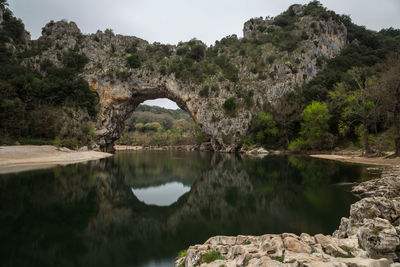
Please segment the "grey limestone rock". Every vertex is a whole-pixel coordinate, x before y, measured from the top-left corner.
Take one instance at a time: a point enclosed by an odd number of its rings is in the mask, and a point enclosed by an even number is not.
[[[33,45],[44,44],[47,48],[38,55],[26,61],[31,64],[40,71],[40,61],[49,60],[56,66],[63,66],[59,55],[71,50],[84,54],[89,60],[81,74],[89,83],[99,96],[98,115],[96,126],[96,138],[92,148],[104,151],[113,151],[113,145],[122,133],[125,121],[139,104],[148,99],[168,98],[176,102],[179,107],[189,112],[192,118],[211,139],[211,144],[214,150],[224,152],[232,152],[237,150],[241,139],[247,134],[252,118],[260,112],[265,105],[272,103],[282,95],[314,77],[322,67],[316,63],[318,58],[331,58],[337,55],[347,43],[347,31],[345,26],[333,20],[321,21],[309,16],[302,16],[302,6],[296,5],[291,7],[294,15],[298,17],[293,35],[299,37],[303,32],[308,36],[299,42],[298,47],[290,52],[279,49],[270,43],[263,44],[260,59],[265,67],[262,73],[254,73],[255,63],[250,57],[231,54],[229,60],[238,70],[238,81],[234,82],[215,75],[200,84],[175,78],[174,73],[161,72],[158,67],[148,66],[131,69],[127,64],[128,49],[133,46],[140,53],[148,53],[147,49],[152,45],[138,37],[117,35],[108,31],[84,36],[74,22],[61,21],[48,23],[43,29],[43,34]],[[261,32],[259,26],[272,29],[280,26],[273,25],[273,19],[252,19],[244,24],[244,39],[251,41],[269,34],[267,30]],[[242,104],[243,100],[239,99],[235,116],[227,116],[223,108],[224,102],[229,98],[236,98],[239,92],[249,96],[250,107]],[[208,97],[203,97],[198,93],[203,87],[214,85],[218,88],[218,93],[212,91]],[[171,59],[177,58],[177,46],[167,45]],[[313,32],[311,24],[318,28],[318,34]],[[227,37],[237,41],[235,35]],[[269,58],[275,58],[272,63]]]

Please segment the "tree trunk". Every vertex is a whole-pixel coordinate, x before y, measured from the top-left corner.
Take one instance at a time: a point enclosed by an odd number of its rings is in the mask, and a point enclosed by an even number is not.
[[[396,101],[394,109],[393,118],[394,131],[395,151],[396,156],[400,156],[400,127],[399,123],[400,103],[400,88],[397,88],[396,93],[396,97],[395,101]]]
[[[369,144],[369,132],[367,128],[365,126],[364,133],[364,138],[363,136],[364,141],[365,151],[366,155],[368,155],[372,154],[372,152],[371,148]]]

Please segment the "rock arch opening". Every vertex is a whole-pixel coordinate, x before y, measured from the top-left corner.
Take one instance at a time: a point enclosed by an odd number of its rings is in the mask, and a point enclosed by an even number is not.
[[[120,149],[124,149],[128,146],[151,147],[159,147],[163,148],[168,147],[182,148],[190,150],[197,148],[201,144],[209,141],[208,136],[202,132],[200,128],[194,121],[188,112],[182,109],[174,102],[166,98],[160,98],[153,100],[147,100],[140,104],[136,108],[125,122],[125,126],[119,139],[115,143]]]

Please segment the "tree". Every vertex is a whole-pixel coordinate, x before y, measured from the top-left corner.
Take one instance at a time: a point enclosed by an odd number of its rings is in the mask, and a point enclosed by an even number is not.
[[[127,63],[129,67],[134,68],[140,68],[142,65],[142,60],[139,54],[137,53],[132,53],[127,59]]]
[[[270,113],[260,112],[258,116],[257,117],[257,125],[258,131],[256,135],[256,138],[259,143],[264,144],[271,143],[273,140],[278,134],[278,128],[276,127],[276,123],[271,114]]]
[[[335,86],[335,91],[329,93],[331,101],[335,103],[341,103],[342,107],[341,118],[343,119],[339,122],[342,128],[357,127],[358,133],[362,138],[365,151],[367,155],[373,153],[369,143],[370,128],[377,123],[375,114],[377,113],[382,101],[375,93],[377,90],[377,78],[369,74],[369,70],[365,68],[353,68],[347,72],[348,78],[345,82],[339,83]]]
[[[234,117],[236,114],[236,108],[237,108],[235,100],[232,96],[231,98],[229,98],[224,102],[223,107],[227,115]]]
[[[299,123],[301,119],[301,107],[297,99],[293,97],[295,95],[289,93],[278,100],[274,108],[273,112],[273,116],[277,123],[279,131],[282,136],[284,140],[284,145],[286,149],[289,146],[291,137],[295,136]]]
[[[322,102],[312,101],[312,103],[305,108],[302,113],[303,121],[301,124],[301,128],[300,137],[304,140],[305,144],[313,149],[320,148],[323,146],[324,140],[329,128],[328,122],[331,116],[327,107],[326,103]]]
[[[4,12],[5,8],[5,6],[8,6],[9,4],[8,5],[7,0],[0,0],[0,10],[1,8]]]
[[[385,101],[385,105],[388,109],[392,116],[390,117],[394,128],[395,155],[400,156],[400,101],[400,59],[399,55],[395,56],[391,56],[387,62],[383,65],[390,67],[382,74],[381,80],[383,85],[382,95],[386,96]]]

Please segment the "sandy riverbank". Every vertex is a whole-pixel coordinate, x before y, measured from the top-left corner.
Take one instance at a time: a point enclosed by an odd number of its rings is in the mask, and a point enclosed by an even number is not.
[[[335,160],[344,162],[355,163],[371,165],[390,166],[395,166],[400,165],[400,157],[391,158],[381,157],[374,157],[370,158],[366,157],[346,155],[324,154],[315,154],[313,155],[309,155],[312,157],[324,159]]]
[[[77,151],[69,150],[61,151],[56,147],[47,145],[43,146],[31,146],[28,145],[24,146],[0,146],[0,174],[23,171],[27,170],[40,169],[52,167],[59,165],[65,165],[73,163],[83,162],[91,160],[95,160],[112,156],[112,154],[102,152],[90,151]]]

